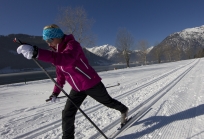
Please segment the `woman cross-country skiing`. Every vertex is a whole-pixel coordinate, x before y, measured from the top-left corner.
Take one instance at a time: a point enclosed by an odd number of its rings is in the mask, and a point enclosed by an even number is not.
[[[50,24],[52,25],[45,26],[43,30],[43,38],[53,50],[53,51],[46,50],[33,46],[26,44],[20,45],[17,49],[18,54],[23,54],[25,58],[30,59],[35,58],[42,61],[51,63],[56,66],[57,82],[63,89],[66,80],[72,88],[69,95],[75,104],[79,107],[87,96],[87,95],[91,97],[100,103],[110,108],[112,108],[121,112],[121,124],[125,123],[127,119],[128,108],[120,102],[112,98],[108,93],[105,87],[101,81],[101,79],[95,70],[89,65],[88,61],[83,52],[82,48],[78,42],[77,42],[72,34],[68,35],[64,34],[62,30],[55,24]],[[62,112],[62,128],[63,134],[62,139],[74,139],[74,133],[75,127],[74,126],[75,116],[77,112],[77,109],[68,99],[65,106],[64,110]],[[50,99],[55,102],[57,97],[61,90],[55,85],[52,93]]]

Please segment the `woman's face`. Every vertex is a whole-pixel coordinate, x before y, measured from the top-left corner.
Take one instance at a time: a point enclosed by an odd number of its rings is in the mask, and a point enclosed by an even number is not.
[[[50,47],[52,47],[56,49],[57,49],[58,44],[61,43],[62,39],[57,38],[53,38],[55,39],[52,39],[52,41],[46,41]]]

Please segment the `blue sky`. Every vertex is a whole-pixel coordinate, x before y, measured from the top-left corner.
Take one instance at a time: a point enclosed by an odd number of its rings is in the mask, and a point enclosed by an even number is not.
[[[166,37],[172,33],[180,31],[187,28],[196,27],[204,25],[204,0],[57,0],[35,0],[31,1],[27,0],[0,0],[0,35],[4,35],[21,33],[31,35],[41,35],[44,26],[53,23],[57,23],[57,18],[60,14],[59,8],[64,7],[70,6],[72,7],[83,6],[87,13],[89,18],[96,20],[92,28],[93,33],[97,36],[96,46],[107,44],[115,45],[116,37],[119,28],[125,28],[131,33],[135,40],[135,43],[140,40],[144,40],[148,41],[150,46],[154,45],[162,41]]]

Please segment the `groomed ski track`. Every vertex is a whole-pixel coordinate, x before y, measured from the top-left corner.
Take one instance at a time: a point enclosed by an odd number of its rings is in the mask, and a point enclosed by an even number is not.
[[[181,75],[177,74],[177,77],[172,81],[168,83],[164,86],[156,93],[151,96],[139,105],[138,106],[134,108],[129,111],[129,115],[132,116],[137,114],[138,120],[149,110],[150,111],[152,106],[165,95],[186,75],[198,62],[197,60],[197,62],[193,62],[186,65],[173,70],[161,76],[160,77],[153,80],[141,86],[139,86],[141,87],[136,89],[139,89],[145,87],[146,87],[169,76],[171,76],[171,74],[175,74],[177,71],[182,70],[184,71],[179,74]],[[117,126],[120,121],[120,119],[119,119],[114,123],[113,123],[107,127],[106,127],[101,131],[105,132],[109,130],[107,129],[113,129],[116,124]],[[97,138],[98,134],[97,135],[92,138]],[[131,90],[134,91],[138,91],[136,90]],[[117,130],[117,128],[114,129]],[[115,137],[116,136],[112,137],[115,138]]]
[[[194,134],[197,129],[201,128],[200,125],[203,119],[204,110],[203,99],[203,94],[204,89],[203,87],[204,83],[203,74],[204,73],[202,67],[203,62],[199,61],[193,65],[186,70],[186,75],[184,71],[183,76],[182,74],[184,82],[180,82],[175,80],[174,86],[170,87],[170,85],[166,91],[167,94],[160,100],[158,104],[150,106],[152,110],[147,114],[132,125],[132,127],[125,132],[119,139],[153,138],[158,139],[193,139],[191,138],[201,139],[204,137],[200,135],[204,132],[199,132],[198,134]]]
[[[148,67],[151,69],[151,65],[142,70],[147,70],[146,74],[140,75],[136,73],[137,77],[129,79],[119,71],[115,73],[115,77],[121,85],[118,87],[108,89],[110,95],[128,106],[130,110],[129,113],[130,116],[143,111],[148,113],[142,113],[134,123],[125,131],[116,138],[121,139],[131,139],[142,138],[165,139],[170,138],[174,139],[189,138],[198,138],[203,134],[201,133],[196,134],[199,127],[204,117],[200,115],[204,115],[203,97],[204,87],[204,65],[204,59],[195,59],[187,61],[177,62],[174,65],[170,64],[164,67],[158,64],[158,70],[155,65],[152,72],[148,72]],[[0,138],[9,139],[11,138],[20,139],[24,138],[29,139],[57,139],[61,138],[61,112],[64,107],[66,99],[64,99],[59,102],[54,104],[50,103],[41,104],[33,107],[28,107],[0,115],[1,126],[0,131]],[[116,111],[103,106],[90,98],[87,98],[84,102],[81,107],[85,112],[107,136],[112,135],[118,128],[120,120],[120,114]],[[78,139],[89,139],[103,138],[83,116],[81,113],[77,113],[76,118],[76,135]],[[24,85],[20,84],[15,85],[1,86],[0,89],[3,90],[12,89],[16,86],[23,88]],[[113,75],[114,71],[113,72],[101,73],[101,76],[105,78],[104,84],[109,79],[108,76]],[[134,74],[136,71],[140,72],[139,68],[131,69],[133,68],[128,69]],[[41,84],[45,83],[46,84],[52,81],[41,81]],[[33,90],[34,93],[42,92],[38,90]],[[39,84],[36,82],[32,82],[32,84]],[[20,92],[19,95],[23,95]],[[24,103],[26,106],[26,100]]]

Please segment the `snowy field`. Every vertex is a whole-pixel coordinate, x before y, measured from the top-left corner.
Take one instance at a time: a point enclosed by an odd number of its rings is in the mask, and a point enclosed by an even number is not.
[[[148,112],[137,120],[134,124],[118,137],[118,139],[191,139],[204,139],[204,63],[204,59],[192,59],[183,61],[145,66],[116,70],[105,72],[100,72],[99,75],[103,78],[102,82],[107,86],[115,85],[120,82],[120,86],[109,88],[108,89],[109,94],[129,107],[129,116],[148,109]],[[26,84],[22,83],[5,85],[0,86],[0,139],[60,139],[62,135],[61,124],[61,111],[63,110],[66,100],[66,98],[61,99],[60,102],[55,103],[45,102],[51,93],[54,85],[50,79],[30,82]],[[120,118],[120,113],[117,111],[103,106],[91,98],[87,97],[83,103],[81,108],[94,122],[108,136],[117,129]],[[76,128],[75,139],[90,139],[103,138],[97,131],[80,112],[77,113],[75,122]],[[67,83],[64,88],[69,94],[70,87]],[[63,96],[62,92],[59,96]]]

